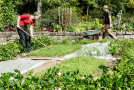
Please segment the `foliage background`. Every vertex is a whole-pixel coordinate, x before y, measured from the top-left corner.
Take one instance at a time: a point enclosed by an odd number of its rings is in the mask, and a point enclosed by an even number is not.
[[[134,6],[132,0],[41,0],[42,3],[42,17],[40,21],[39,20],[40,25],[38,23],[38,28],[37,26],[36,29],[40,29],[40,26],[43,26],[47,27],[52,26],[52,24],[53,23],[58,24],[58,20],[57,9],[59,7],[75,7],[75,9],[73,12],[73,16],[75,16],[75,20],[74,18],[73,21],[74,23],[79,21],[80,22],[89,21],[93,21],[95,17],[96,18],[99,18],[102,23],[103,15],[103,7],[104,5],[108,5],[110,8],[111,13],[112,11],[113,20],[117,15],[120,10],[124,11],[123,12],[123,21],[126,22],[124,21],[132,20],[133,10]],[[10,23],[8,24],[15,25],[16,25],[16,20],[18,15],[27,14],[25,13],[33,14],[36,10],[37,12],[37,7],[38,3],[40,0],[1,0],[0,3],[0,30],[2,30],[4,29],[4,25]],[[52,23],[50,24],[47,23]]]

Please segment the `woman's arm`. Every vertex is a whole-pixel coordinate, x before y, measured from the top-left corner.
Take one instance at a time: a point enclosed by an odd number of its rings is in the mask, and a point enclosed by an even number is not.
[[[33,26],[31,24],[30,29],[30,33],[31,37],[35,36],[33,34]]]
[[[17,28],[20,28],[19,22],[20,24],[20,16],[18,16],[17,23]]]

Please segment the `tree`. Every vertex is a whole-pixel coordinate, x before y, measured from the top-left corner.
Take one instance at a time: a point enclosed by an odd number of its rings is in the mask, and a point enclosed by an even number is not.
[[[89,9],[90,5],[92,7],[97,7],[98,6],[95,0],[83,0],[83,2],[87,8],[87,20],[85,21],[88,21]]]
[[[133,8],[134,8],[134,0],[129,0],[128,7]]]
[[[21,14],[28,13],[33,14],[36,10],[37,12],[37,8],[38,2],[41,0],[12,0],[14,3],[16,7],[15,6],[15,11],[16,9],[17,13],[21,15]]]

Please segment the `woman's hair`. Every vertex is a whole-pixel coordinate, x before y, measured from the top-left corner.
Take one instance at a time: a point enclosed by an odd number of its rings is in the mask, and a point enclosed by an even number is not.
[[[34,12],[34,16],[39,16],[41,15],[37,12]]]

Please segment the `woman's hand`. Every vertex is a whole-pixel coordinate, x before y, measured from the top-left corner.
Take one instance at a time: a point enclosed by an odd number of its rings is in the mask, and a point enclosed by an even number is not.
[[[33,26],[30,26],[30,33],[32,38],[34,38],[33,31]]]
[[[31,38],[34,38],[34,35],[31,35]]]
[[[20,20],[20,16],[18,16],[17,23],[17,28],[21,29],[21,28],[19,24]]]
[[[17,28],[21,29],[20,25],[17,25]]]

